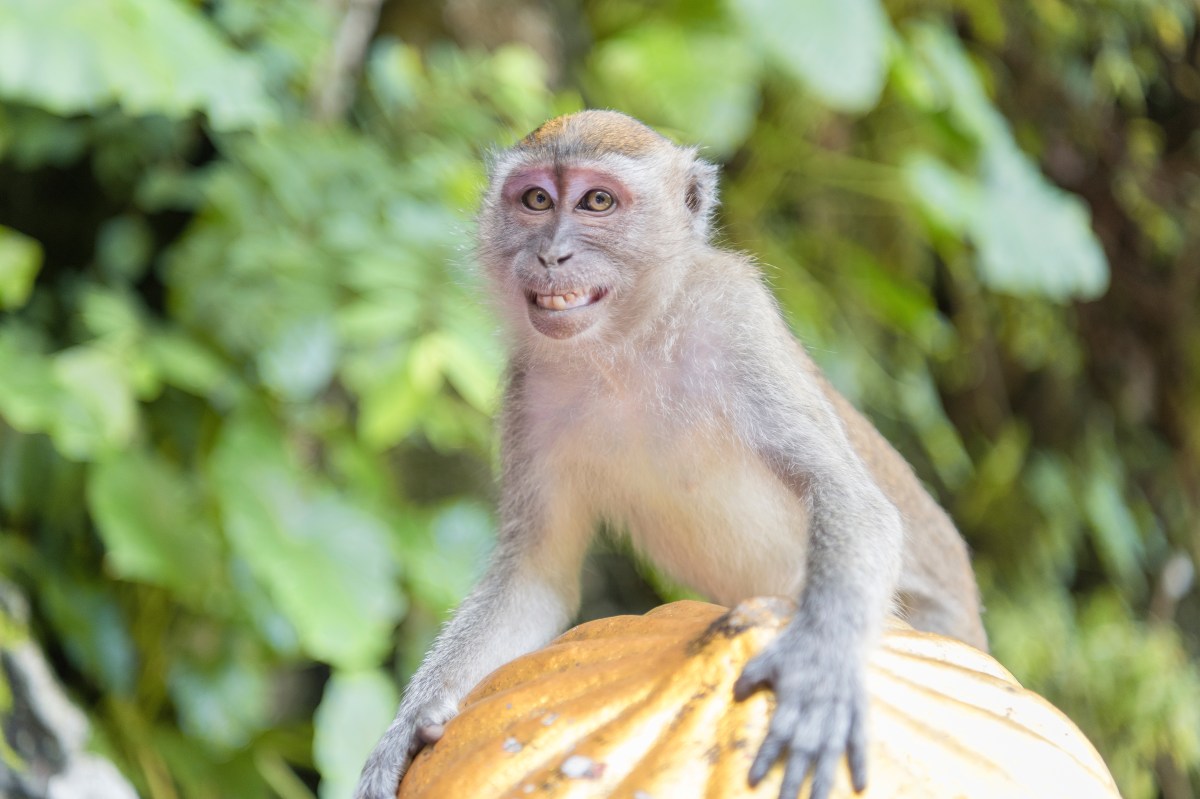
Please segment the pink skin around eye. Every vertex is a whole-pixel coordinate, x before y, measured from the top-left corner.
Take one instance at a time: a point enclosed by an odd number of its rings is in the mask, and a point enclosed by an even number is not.
[[[502,194],[508,202],[519,203],[525,192],[532,188],[540,188],[548,193],[556,207],[562,205],[558,198],[567,197],[573,208],[590,189],[602,189],[611,193],[619,206],[629,203],[632,198],[630,193],[616,177],[605,171],[580,167],[567,167],[558,172],[549,168],[541,167],[522,170],[514,173],[505,182]]]

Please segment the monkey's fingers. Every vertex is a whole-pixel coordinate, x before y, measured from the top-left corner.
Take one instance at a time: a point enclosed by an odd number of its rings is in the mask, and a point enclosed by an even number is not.
[[[764,741],[749,772],[748,779],[749,784],[752,788],[757,786],[765,776],[771,767],[779,758],[785,747],[786,742],[780,738],[769,735]]]
[[[827,799],[833,785],[836,769],[841,757],[841,753],[836,747],[827,747],[819,755],[814,769],[810,792],[810,799]],[[790,795],[787,799],[794,799]]]
[[[761,689],[772,686],[774,674],[774,664],[761,656],[749,661],[734,686],[734,696],[736,701],[742,701]]]
[[[800,748],[792,751],[788,757],[784,775],[780,790],[779,799],[797,799],[803,785],[804,779],[814,761],[814,753]]]
[[[768,731],[749,772],[749,782],[752,787],[760,782],[786,749],[791,747],[795,728],[799,720],[800,712],[797,704],[779,702],[771,720]]]

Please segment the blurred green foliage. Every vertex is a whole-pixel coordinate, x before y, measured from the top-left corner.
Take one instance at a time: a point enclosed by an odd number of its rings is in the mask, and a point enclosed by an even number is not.
[[[760,257],[795,328],[839,387],[870,414],[947,504],[975,549],[996,654],[1025,682],[1065,709],[1101,748],[1129,799],[1189,797],[1200,785],[1200,604],[1192,587],[1200,530],[1200,81],[1197,7],[1189,0],[1022,1],[1000,5],[980,0],[707,0],[703,2],[389,1],[361,58],[345,43],[361,5],[297,0],[0,0],[0,575],[22,584],[34,603],[37,635],[97,724],[95,747],[114,758],[147,797],[343,797],[441,618],[469,587],[492,534],[492,422],[503,359],[471,268],[470,233],[487,149],[509,143],[550,115],[589,105],[627,110],[725,164],[722,237]]]

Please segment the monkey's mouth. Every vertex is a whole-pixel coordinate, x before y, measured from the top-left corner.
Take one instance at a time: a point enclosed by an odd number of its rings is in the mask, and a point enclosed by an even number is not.
[[[602,299],[607,292],[601,288],[591,288],[587,289],[578,289],[561,293],[551,293],[545,294],[534,291],[527,291],[528,301],[539,308],[551,311],[566,311],[591,305]]]

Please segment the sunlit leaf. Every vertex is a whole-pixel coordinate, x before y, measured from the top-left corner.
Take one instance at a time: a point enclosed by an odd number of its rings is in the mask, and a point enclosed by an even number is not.
[[[15,429],[28,433],[47,432],[54,422],[62,393],[54,374],[53,361],[39,352],[37,339],[26,330],[14,326],[0,329],[0,373],[5,376],[0,382],[0,417]]]
[[[475,347],[462,338],[448,335],[441,338],[440,345],[444,352],[443,370],[450,382],[469,404],[484,413],[490,413],[496,405],[499,377],[499,364],[485,348]]]
[[[358,393],[361,399],[359,419],[359,434],[368,446],[383,448],[393,445],[411,432],[418,423],[421,412],[431,403],[440,384],[420,383],[413,378],[413,360],[410,348],[396,353],[370,370],[371,363],[362,363],[349,378],[350,387]]]
[[[26,302],[32,290],[35,279],[42,264],[42,248],[38,242],[10,228],[0,225],[0,309],[9,310],[18,308]]]
[[[730,0],[731,5],[746,27],[752,40],[759,42],[773,59],[831,107],[850,112],[869,110],[878,101],[887,75],[890,23],[879,0]]]
[[[143,352],[152,363],[163,380],[170,384],[200,396],[213,396],[214,400],[220,400],[223,393],[230,400],[240,388],[228,365],[209,349],[177,329],[157,331],[146,339]]]
[[[545,62],[539,54],[523,44],[509,44],[497,49],[491,56],[487,64],[487,72],[495,81],[496,101],[504,106],[520,128],[531,130],[547,116],[546,108],[551,98],[547,89],[548,68]]]
[[[54,357],[53,370],[56,382],[61,390],[52,425],[51,433],[59,449],[69,457],[82,459],[104,451],[121,448],[130,442],[137,426],[137,409],[133,391],[123,364],[115,355],[95,347],[81,346],[61,352]]]
[[[926,101],[926,111],[933,113],[944,111],[950,114],[959,128],[973,139],[986,145],[1012,140],[1007,123],[987,94],[961,42],[952,32],[941,26],[929,24],[916,24],[906,28],[906,42],[912,50],[902,49],[900,57],[906,62],[906,69],[914,70],[913,77],[923,88],[915,97]]]
[[[674,26],[648,24],[600,44],[592,54],[590,73],[594,78],[600,103],[632,114],[652,124],[668,126],[684,133],[687,139],[703,144],[718,156],[732,152],[749,134],[757,107],[758,55],[733,36],[710,33],[688,33]]]
[[[1002,144],[983,151],[978,176],[963,175],[928,155],[912,158],[904,171],[913,195],[927,218],[935,225],[968,238],[978,248],[976,261],[983,283],[1000,292],[1042,296],[1057,300],[1099,297],[1108,285],[1107,260],[1091,228],[1086,208],[1079,199],[1050,185],[1024,156]]]
[[[904,173],[910,189],[927,218],[938,227],[959,235],[967,233],[980,213],[982,191],[977,181],[956,171],[935,157],[923,153],[912,156],[904,166]]]
[[[980,206],[972,219],[971,232],[979,249],[981,276],[988,285],[998,290],[1016,294],[1035,294],[1058,300],[1096,298],[1108,288],[1108,267],[1105,255],[1091,227],[1089,213],[1082,201],[1050,184],[1026,157],[1013,148],[998,145],[985,151],[981,165],[983,186]]]
[[[81,291],[79,315],[88,332],[98,339],[106,339],[106,344],[124,348],[136,343],[142,331],[141,306],[133,292],[111,289],[97,285],[88,285]]]
[[[394,40],[388,40],[377,43],[366,65],[368,85],[376,99],[390,112],[411,112],[425,88],[426,79],[424,75],[420,52],[415,48]]]

